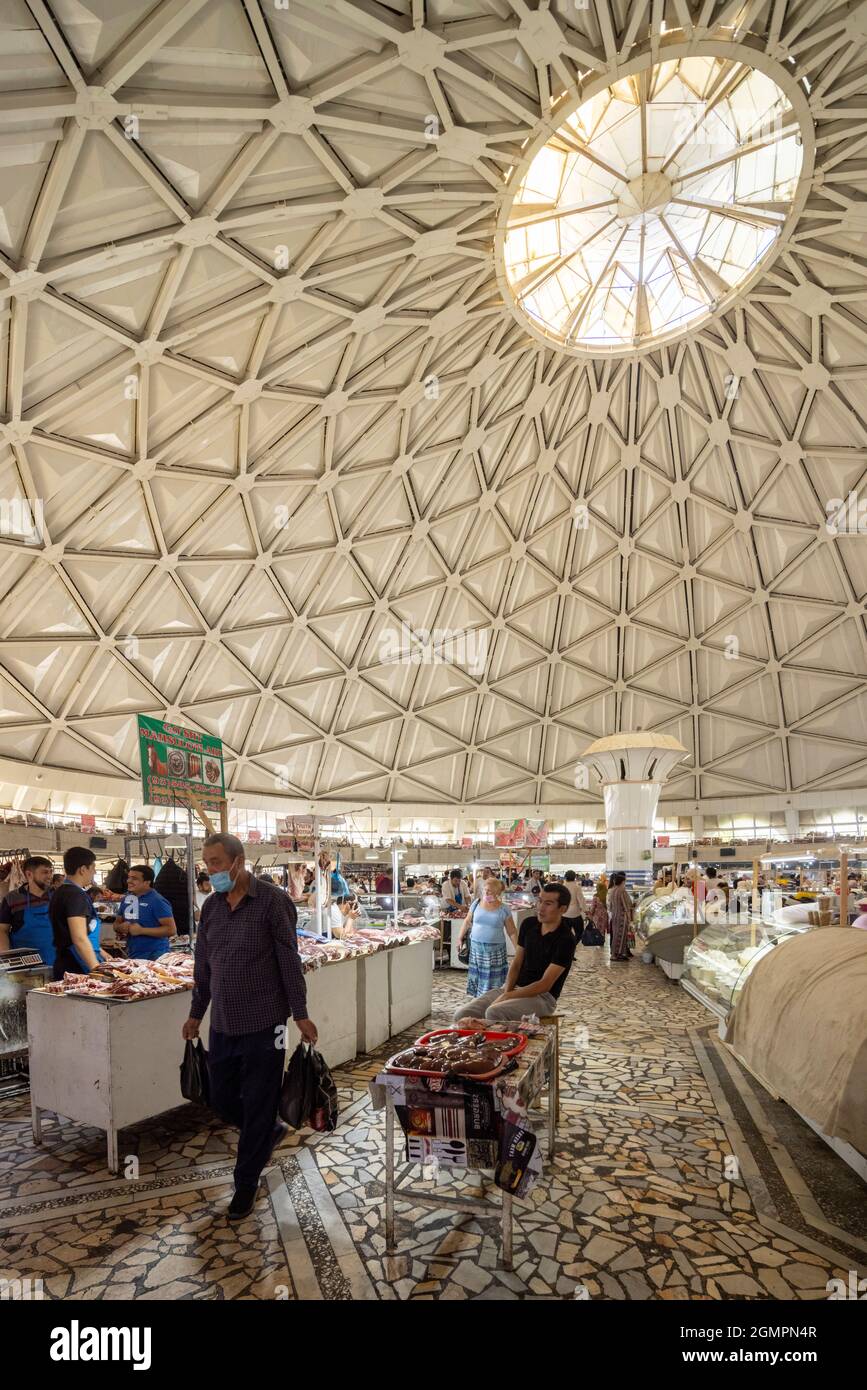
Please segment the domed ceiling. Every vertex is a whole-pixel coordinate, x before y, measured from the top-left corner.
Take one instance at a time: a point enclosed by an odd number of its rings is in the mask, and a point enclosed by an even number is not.
[[[598,794],[581,786],[576,757],[592,739],[625,729],[652,729],[679,738],[690,754],[665,794],[673,800],[867,787],[864,600],[867,587],[867,239],[867,6],[826,0],[541,0],[261,0],[6,0],[2,12],[0,231],[3,359],[0,440],[0,753],[5,781],[72,770],[84,788],[138,778],[137,712],[171,718],[224,739],[229,791],[293,804],[578,807]],[[546,184],[529,167],[544,149],[564,156]],[[553,337],[546,315],[555,290],[564,298]],[[523,262],[507,249],[524,236]]]

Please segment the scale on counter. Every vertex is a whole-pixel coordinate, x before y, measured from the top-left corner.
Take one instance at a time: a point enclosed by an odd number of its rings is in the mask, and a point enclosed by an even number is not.
[[[0,974],[5,974],[27,968],[46,968],[41,956],[35,948],[22,947],[0,952]]]
[[[51,974],[51,970],[34,947],[21,947],[0,952],[0,1094],[9,1095],[26,1089],[29,1083],[26,996],[30,989],[42,987]]]

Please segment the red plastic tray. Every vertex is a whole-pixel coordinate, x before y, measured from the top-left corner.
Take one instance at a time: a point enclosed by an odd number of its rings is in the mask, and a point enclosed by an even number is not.
[[[452,1028],[435,1030],[427,1033],[418,1039],[416,1045],[421,1045],[436,1037],[452,1034],[459,1036],[474,1036],[481,1032],[486,1038],[496,1041],[501,1041],[507,1039],[514,1039],[514,1046],[502,1054],[505,1057],[509,1058],[518,1054],[526,1048],[527,1042],[527,1034],[476,1029],[462,1029]]]

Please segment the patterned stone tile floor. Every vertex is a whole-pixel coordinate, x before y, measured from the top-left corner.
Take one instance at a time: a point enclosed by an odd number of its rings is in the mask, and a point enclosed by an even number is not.
[[[109,1180],[100,1133],[46,1116],[44,1147],[32,1146],[26,1095],[0,1100],[0,1277],[43,1277],[46,1297],[65,1299],[619,1299],[825,1299],[827,1283],[867,1263],[867,1188],[788,1108],[772,1100],[730,1057],[703,1008],[651,966],[611,965],[604,950],[580,950],[561,1002],[561,1115],[557,1151],[528,1202],[516,1204],[514,1269],[500,1266],[498,1214],[477,1218],[397,1200],[397,1254],[385,1254],[383,1118],[370,1108],[367,1085],[396,1042],[337,1071],[342,1123],[334,1135],[291,1134],[275,1157],[250,1220],[231,1227],[223,1215],[230,1194],[234,1135],[204,1110],[185,1107],[121,1134],[120,1149],[129,1179]],[[433,1024],[447,1022],[465,987],[465,976],[448,971],[435,975]],[[456,1173],[441,1179],[443,1192],[478,1195],[480,1176]]]

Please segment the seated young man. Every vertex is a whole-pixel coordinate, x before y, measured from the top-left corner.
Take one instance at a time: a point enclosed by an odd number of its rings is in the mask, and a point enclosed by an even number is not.
[[[575,939],[571,927],[563,918],[571,900],[568,889],[563,884],[545,884],[537,899],[537,913],[523,922],[519,928],[518,943],[504,989],[494,989],[461,1005],[454,1014],[453,1022],[457,1026],[466,1018],[484,1018],[492,1022],[514,1021],[532,1013],[540,1017],[553,1014],[574,957]]]

